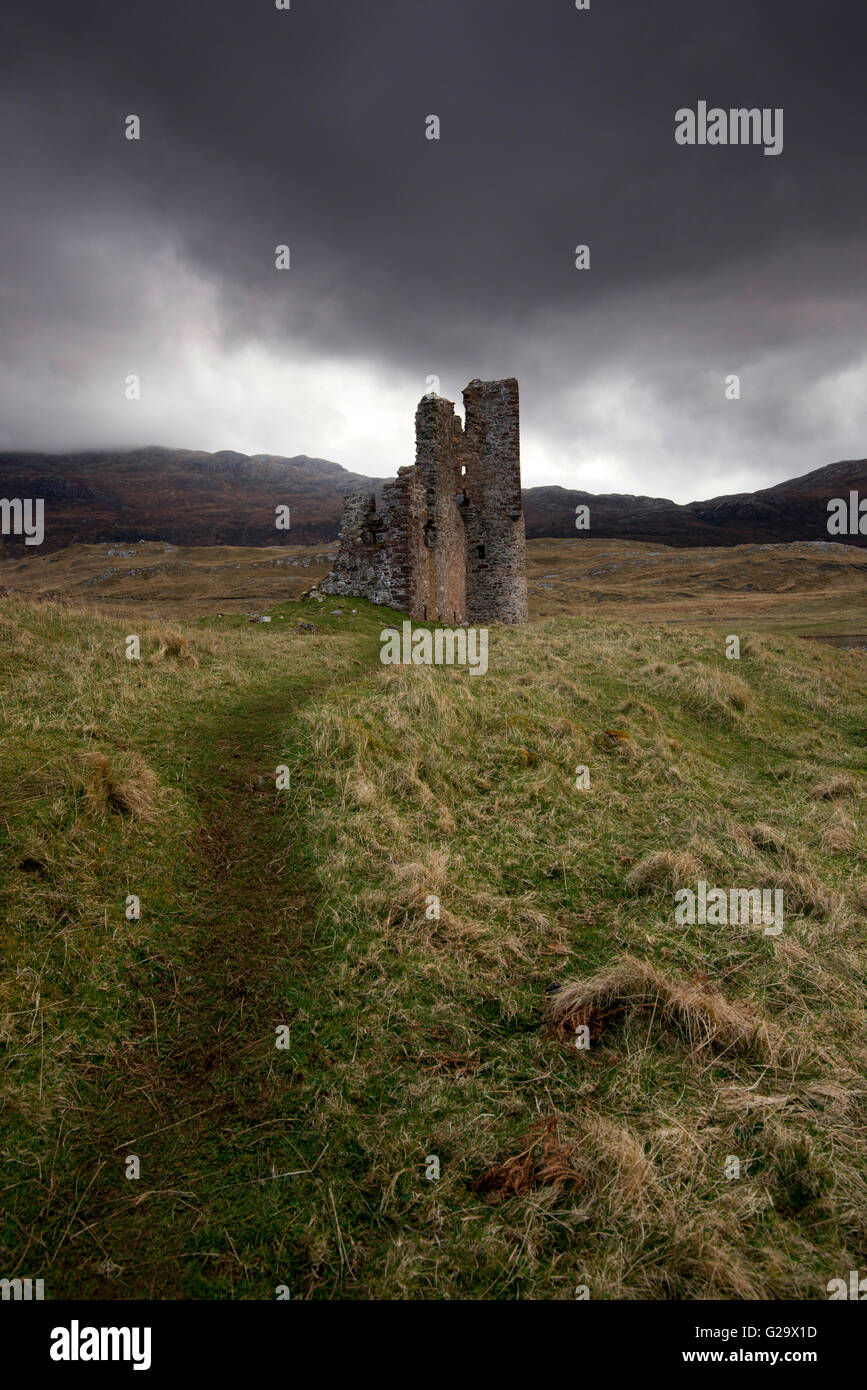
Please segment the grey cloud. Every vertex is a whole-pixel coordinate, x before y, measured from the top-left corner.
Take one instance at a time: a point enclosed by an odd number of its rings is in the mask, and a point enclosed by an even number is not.
[[[521,379],[525,438],[541,458],[571,458],[575,469],[608,452],[639,491],[702,493],[701,479],[731,470],[765,482],[831,461],[867,422],[806,405],[812,382],[852,372],[862,359],[865,207],[861,57],[866,22],[856,3],[655,0],[654,5],[596,0],[585,14],[564,0],[439,0],[435,3],[296,0],[288,13],[244,2],[70,6],[50,0],[6,20],[0,154],[6,216],[0,239],[4,339],[0,354],[0,412],[5,448],[34,440],[39,396],[56,437],[97,444],[128,438],[111,393],[121,361],[139,356],[149,370],[201,328],[214,360],[253,344],[272,354],[367,363],[374,377],[414,383],[436,371],[451,395],[472,376],[515,374]],[[785,150],[776,160],[753,148],[691,149],[674,145],[674,112],[698,102],[785,108]],[[736,411],[722,412],[709,383],[742,363],[749,379]],[[160,303],[159,277],[169,263],[180,268],[176,303]],[[588,379],[598,386],[582,420],[569,397]],[[121,121],[131,111],[143,118],[141,143],[124,141]],[[191,414],[184,443],[217,448]],[[292,271],[275,273],[272,248],[291,244]],[[424,117],[435,111],[443,122],[440,142],[424,140]],[[573,269],[575,243],[591,244],[592,270]],[[328,452],[324,441],[305,437],[288,451]],[[642,455],[635,436],[653,441]],[[604,405],[619,390],[620,409]]]

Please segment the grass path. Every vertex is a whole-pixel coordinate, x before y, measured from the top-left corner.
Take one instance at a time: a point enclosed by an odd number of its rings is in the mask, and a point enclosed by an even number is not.
[[[206,707],[183,736],[186,790],[202,812],[198,836],[176,877],[177,897],[160,931],[161,947],[139,963],[140,1012],[115,1065],[101,1068],[62,1144],[80,1160],[64,1168],[76,1191],[60,1181],[45,1215],[53,1296],[102,1297],[274,1297],[285,1238],[284,1205],[292,1200],[292,1174],[309,1167],[308,1145],[299,1140],[291,1053],[275,1049],[276,1024],[292,1022],[291,985],[310,994],[317,957],[307,937],[311,917],[309,876],[286,849],[295,822],[273,780],[276,764],[293,756],[285,741],[289,707],[310,698],[330,680],[329,672],[280,668],[266,687],[215,717]],[[125,1178],[126,1155],[140,1156],[141,1178]]]

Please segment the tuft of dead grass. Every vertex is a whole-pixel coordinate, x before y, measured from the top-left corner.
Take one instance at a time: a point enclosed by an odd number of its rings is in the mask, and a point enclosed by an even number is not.
[[[650,663],[641,670],[640,675],[652,689],[673,699],[705,721],[719,720],[729,724],[755,706],[755,697],[751,687],[742,679],[725,670],[719,670],[693,658],[685,658],[674,664],[660,660]]]
[[[546,1005],[548,1020],[560,1038],[571,1038],[579,1026],[587,1026],[597,1037],[607,1024],[627,1014],[651,1012],[658,1015],[665,1026],[674,1025],[687,1039],[691,1049],[697,1051],[708,1048],[739,1053],[756,1053],[769,1063],[779,1059],[780,1040],[767,1022],[756,1018],[745,1006],[728,1001],[702,984],[672,980],[648,962],[626,954],[611,968],[597,972],[586,980],[565,985],[549,998]]]
[[[821,846],[823,853],[827,854],[848,852],[853,849],[856,839],[856,823],[851,817],[846,815],[838,808],[833,819],[825,828],[822,835]]]
[[[196,669],[199,665],[199,660],[188,637],[182,632],[171,629],[150,630],[147,635],[158,643],[157,650],[153,656],[153,660],[157,662],[170,659],[182,664]]]
[[[365,776],[359,776],[350,780],[347,788],[350,798],[360,806],[370,806],[375,804],[377,800],[377,789]]]
[[[116,766],[105,753],[93,752],[82,756],[84,768],[84,796],[89,809],[95,814],[103,815],[112,810],[138,821],[149,822],[155,819],[159,787],[158,778],[140,755],[133,753],[126,755],[122,766]]]
[[[798,871],[786,869],[782,874],[764,875],[761,886],[779,888],[783,891],[786,910],[802,914],[824,917],[830,913],[834,905],[834,896],[824,888],[815,872],[809,869]]]
[[[853,797],[857,795],[857,782],[849,773],[841,773],[814,784],[811,794],[815,800],[833,800],[845,797]]]
[[[675,889],[694,884],[703,872],[702,866],[693,854],[689,852],[657,851],[644,858],[630,870],[626,877],[627,886],[634,892],[645,892],[657,887],[668,887]]]
[[[500,1163],[490,1166],[473,1182],[473,1190],[486,1195],[494,1201],[525,1193],[536,1187],[549,1187],[555,1189],[578,1189],[587,1181],[575,1146],[559,1139],[557,1116],[550,1116],[534,1123],[520,1139],[521,1151]]]
[[[747,832],[748,839],[758,848],[776,853],[782,852],[786,847],[786,837],[784,833],[765,823],[757,822]]]

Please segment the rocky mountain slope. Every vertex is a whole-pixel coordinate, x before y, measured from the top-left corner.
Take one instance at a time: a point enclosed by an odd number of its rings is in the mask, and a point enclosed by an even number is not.
[[[158,540],[178,545],[243,545],[320,544],[337,538],[343,494],[364,489],[380,492],[383,480],[349,472],[334,462],[302,455],[289,458],[262,454],[250,456],[230,451],[211,453],[153,446],[124,452],[94,452],[59,455],[0,453],[0,498],[45,498],[45,540],[38,553],[52,552],[74,542],[95,543]],[[711,546],[829,539],[865,546],[867,534],[829,536],[827,502],[855,491],[867,498],[867,460],[837,462],[770,488],[681,505],[668,499],[617,494],[598,495],[554,486],[527,488],[523,495],[528,536],[613,538],[679,546]],[[275,508],[288,504],[292,523],[288,531],[275,528]],[[590,532],[575,530],[576,506],[590,507]],[[0,544],[13,549],[24,544],[16,537],[4,537]]]
[[[827,501],[857,491],[862,499],[867,498],[867,460],[835,463],[766,489],[680,505],[667,499],[616,494],[598,495],[556,487],[535,487],[524,491],[524,509],[528,537],[588,535],[596,539],[626,539],[678,546],[705,546],[819,540],[867,545],[867,535],[829,535]],[[575,532],[576,506],[583,504],[590,508],[590,532]]]
[[[334,462],[302,455],[289,458],[263,454],[250,456],[230,451],[211,453],[153,446],[130,451],[65,454],[0,454],[0,497],[45,498],[45,541],[39,552],[52,552],[74,542],[96,543],[159,540],[178,545],[241,545],[314,544],[335,538],[338,530],[342,495],[378,482],[347,471]],[[275,529],[275,508],[281,504],[290,506],[291,527],[288,531]],[[4,544],[23,544],[10,536]]]

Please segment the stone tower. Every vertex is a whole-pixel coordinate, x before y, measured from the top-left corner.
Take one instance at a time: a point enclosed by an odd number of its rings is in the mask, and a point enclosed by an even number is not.
[[[461,506],[465,526],[467,619],[471,623],[497,620],[515,625],[528,622],[525,531],[521,493],[518,392],[516,378],[490,382],[472,381],[463,392],[465,410],[464,455],[466,461],[465,500]]]
[[[472,381],[464,391],[465,423],[463,428],[451,402],[432,393],[421,400],[416,412],[416,464],[399,468],[397,479],[385,484],[382,509],[378,513],[373,494],[345,497],[339,552],[334,569],[320,586],[321,592],[359,596],[403,610],[413,619],[446,624],[502,622],[516,625],[528,621],[524,522],[521,502],[518,383],[514,378],[490,382]]]
[[[464,524],[456,500],[462,484],[462,428],[451,401],[432,394],[421,399],[416,412],[416,476],[424,490],[425,512],[419,563],[424,572],[421,611],[410,612],[410,616],[451,623],[465,621],[467,604]]]

